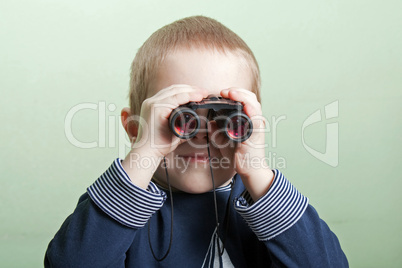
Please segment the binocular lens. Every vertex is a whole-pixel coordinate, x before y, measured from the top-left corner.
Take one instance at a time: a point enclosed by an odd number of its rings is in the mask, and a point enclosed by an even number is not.
[[[195,113],[188,112],[181,112],[177,113],[172,125],[173,125],[173,131],[175,135],[181,138],[190,138],[194,136],[198,132],[199,126],[199,120]]]
[[[223,113],[219,115],[214,114],[211,119],[216,121],[219,128],[224,131],[229,139],[235,142],[242,142],[248,139],[252,132],[252,123],[249,117],[243,113],[237,111],[230,113]],[[201,124],[199,115],[193,110],[186,107],[179,107],[173,111],[169,119],[169,126],[173,133],[178,137],[182,139],[189,139],[194,137],[198,133]]]
[[[240,115],[236,115],[228,119],[226,126],[226,132],[229,138],[235,141],[243,141],[247,139],[250,135],[250,123],[248,119]]]

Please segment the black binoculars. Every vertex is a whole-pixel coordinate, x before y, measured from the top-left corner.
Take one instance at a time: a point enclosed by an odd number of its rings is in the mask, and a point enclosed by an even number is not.
[[[169,126],[172,132],[178,137],[184,139],[189,139],[195,136],[199,132],[201,121],[199,116],[196,112],[197,109],[209,109],[207,120],[212,121],[210,120],[216,121],[218,128],[225,133],[227,137],[235,142],[242,142],[248,139],[252,133],[253,127],[252,122],[248,116],[243,111],[243,105],[239,102],[227,99],[214,95],[209,95],[208,97],[199,102],[190,102],[184,105],[182,105],[173,110],[169,118]]]

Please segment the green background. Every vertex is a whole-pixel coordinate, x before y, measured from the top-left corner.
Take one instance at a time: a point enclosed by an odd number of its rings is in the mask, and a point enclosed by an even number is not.
[[[191,15],[206,15],[219,20],[240,35],[251,47],[260,63],[263,85],[263,113],[269,120],[281,118],[276,130],[266,134],[273,166],[277,165],[301,192],[305,194],[338,237],[352,267],[402,267],[402,220],[401,173],[397,166],[401,161],[402,40],[401,1],[326,1],[318,0],[296,1],[144,1],[133,0],[117,1],[84,1],[8,0],[0,2],[0,81],[1,95],[0,256],[0,267],[41,267],[47,245],[64,220],[73,210],[80,195],[118,156],[124,157],[124,133],[119,121],[120,109],[126,107],[130,64],[138,48],[153,31],[172,21]],[[325,153],[327,123],[338,124],[338,165],[333,167],[311,155],[302,144],[302,123],[317,110],[322,110],[323,120],[306,128],[304,141],[310,147]],[[65,132],[65,119],[71,109],[82,103],[92,103],[96,109],[81,110],[73,117],[71,128],[76,139],[85,142],[98,142],[96,148],[82,149],[69,141]],[[325,105],[338,101],[338,117],[325,120]]]

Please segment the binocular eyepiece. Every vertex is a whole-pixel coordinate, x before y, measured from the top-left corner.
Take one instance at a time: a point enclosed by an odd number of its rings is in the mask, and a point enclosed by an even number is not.
[[[216,121],[219,130],[225,133],[227,137],[235,142],[242,142],[248,139],[252,133],[253,127],[250,118],[242,111],[243,107],[241,103],[227,99],[215,95],[211,95],[199,102],[192,102],[180,106],[173,110],[169,118],[169,126],[172,132],[178,137],[184,139],[189,139],[195,136],[198,132],[201,126],[201,121],[199,116],[196,112],[197,109],[209,109],[209,115],[207,119]]]

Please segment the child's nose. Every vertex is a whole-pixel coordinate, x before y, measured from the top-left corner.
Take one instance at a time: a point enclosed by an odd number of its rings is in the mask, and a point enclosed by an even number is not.
[[[200,125],[199,129],[197,133],[194,137],[194,138],[201,139],[206,139],[207,135],[209,135],[211,134],[207,131],[210,131],[207,124],[208,124],[208,120],[207,122],[206,118],[200,118]]]

